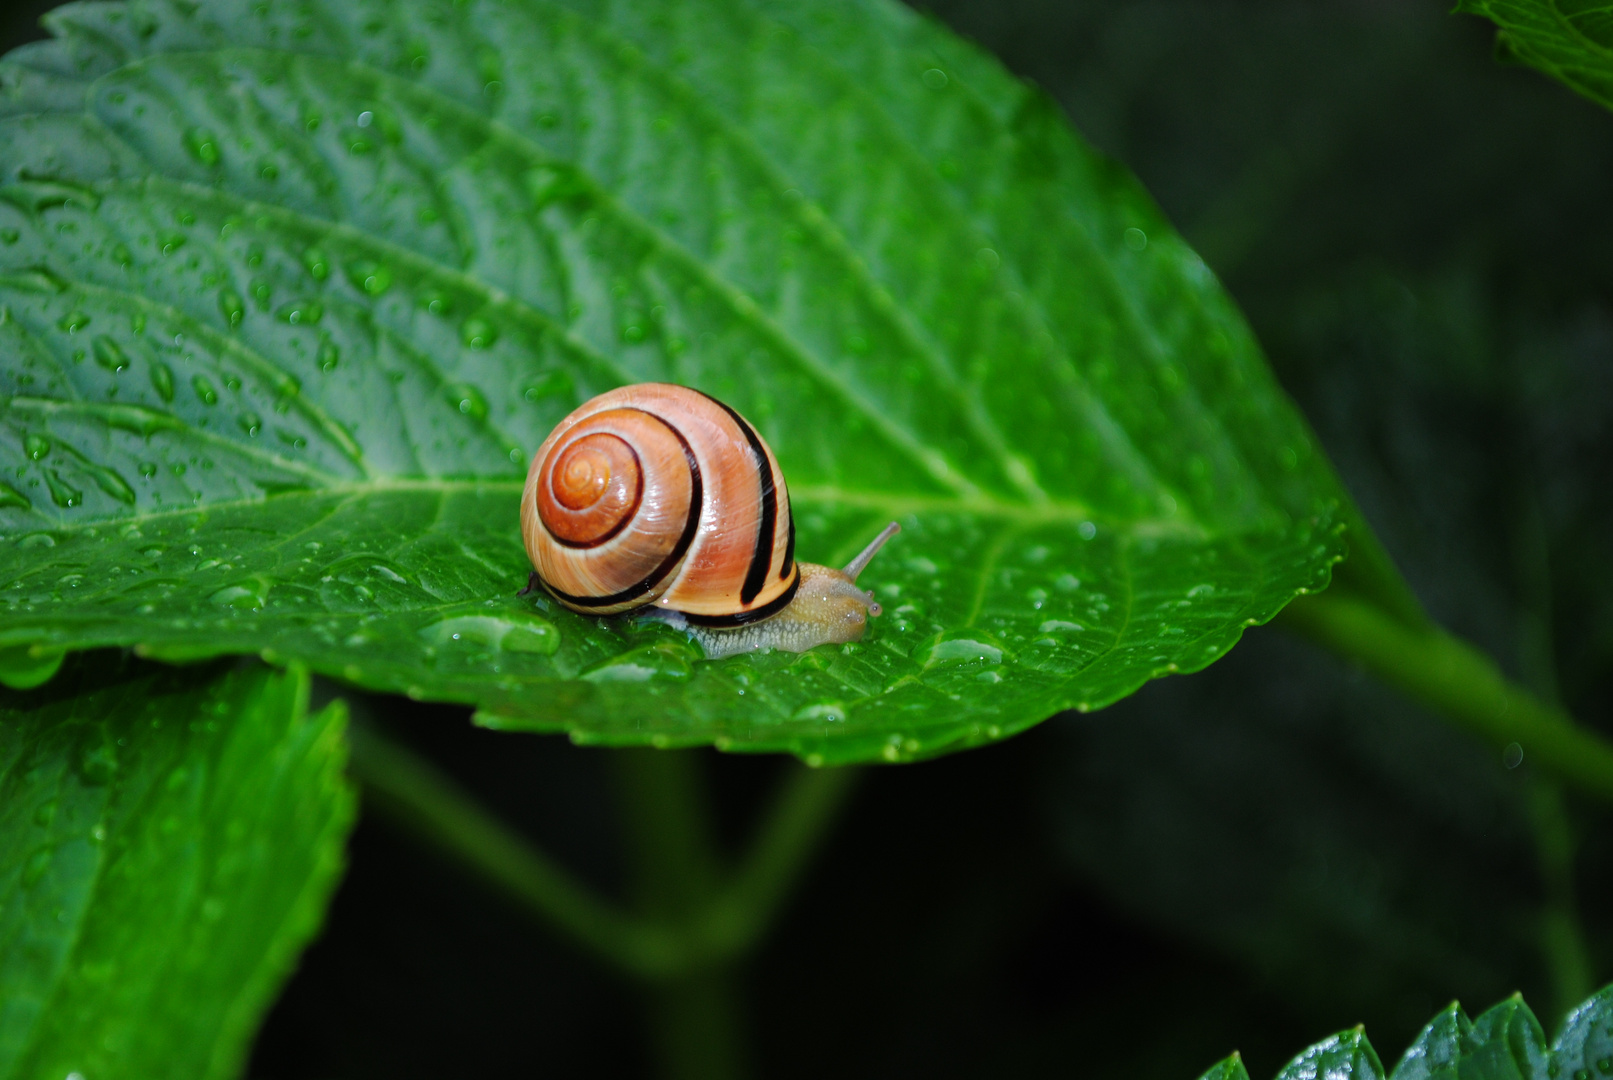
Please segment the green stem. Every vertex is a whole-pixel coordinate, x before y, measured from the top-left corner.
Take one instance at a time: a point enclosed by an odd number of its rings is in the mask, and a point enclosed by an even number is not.
[[[1352,661],[1499,747],[1518,742],[1529,762],[1582,792],[1613,801],[1613,745],[1598,735],[1574,726],[1565,714],[1505,679],[1493,661],[1474,647],[1433,625],[1411,626],[1349,592],[1335,588],[1291,602],[1280,617],[1281,623]]]
[[[640,850],[671,897],[682,896],[681,907],[648,897],[645,873],[639,875],[640,897],[662,913],[648,918],[631,915],[587,888],[516,834],[423,758],[370,728],[355,725],[351,733],[353,774],[364,786],[366,807],[461,863],[532,913],[639,980],[663,980],[749,953],[766,932],[828,831],[860,773],[852,768],[814,770],[794,765],[737,868],[724,876],[709,840],[697,775],[685,762],[665,767],[680,755],[664,751],[621,751],[618,763]]]
[[[631,917],[580,884],[545,855],[533,849],[421,757],[366,728],[356,725],[350,730],[351,769],[363,786],[365,808],[376,812],[450,856],[529,910],[627,973],[650,979],[686,965],[688,949],[680,936],[665,927]]]
[[[610,756],[617,773],[623,822],[639,907],[644,916],[684,928],[696,940],[702,916],[716,898],[721,870],[700,759],[695,752],[621,749]],[[646,1003],[662,1074],[668,1080],[737,1080],[747,1073],[738,985],[738,956],[702,949],[704,963],[684,968],[646,987]]]
[[[1569,1010],[1590,996],[1595,987],[1575,894],[1574,873],[1575,848],[1572,824],[1559,789],[1549,781],[1535,780],[1528,785],[1528,805],[1545,896],[1541,919],[1541,946],[1555,999],[1553,1016],[1560,1020]]]

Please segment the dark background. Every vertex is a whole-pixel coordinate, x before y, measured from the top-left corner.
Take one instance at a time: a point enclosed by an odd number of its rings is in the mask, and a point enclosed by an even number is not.
[[[1309,646],[1266,627],[1204,674],[1163,680],[1098,715],[1059,717],[1008,743],[924,765],[869,769],[828,847],[748,972],[746,1004],[759,1076],[1193,1077],[1236,1046],[1259,1080],[1312,1040],[1362,1021],[1389,1064],[1432,1013],[1457,996],[1474,1012],[1521,988],[1551,1028],[1564,1005],[1540,947],[1544,894],[1526,803],[1532,776]],[[1056,94],[1088,138],[1136,172],[1246,310],[1275,365],[1416,590],[1441,622],[1482,645],[1519,678],[1613,736],[1613,199],[1613,117],[1532,72],[1494,64],[1491,27],[1426,0],[1271,0],[1267,2],[954,0],[932,12]],[[251,1069],[258,1079],[645,1074],[651,1070],[635,991],[412,842],[366,819],[326,927],[263,1029]],[[606,888],[619,878],[608,752],[471,729],[462,710],[369,698],[357,711],[422,750],[550,852]],[[1578,840],[1576,883],[1594,979],[1613,979],[1613,842],[1603,809],[1569,801]],[[722,821],[737,844],[783,762],[703,754]],[[40,2],[0,10],[0,50],[36,37]]]

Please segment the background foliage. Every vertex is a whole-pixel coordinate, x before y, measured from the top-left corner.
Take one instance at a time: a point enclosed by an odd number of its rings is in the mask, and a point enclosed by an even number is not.
[[[1366,1020],[1380,1048],[1400,1047],[1453,994],[1481,1006],[1521,984],[1549,1017],[1575,999],[1575,976],[1551,945],[1565,897],[1536,853],[1542,818],[1528,778],[1388,693],[1276,634],[1261,632],[1203,676],[1159,684],[1097,717],[1062,719],[998,750],[870,777],[831,856],[757,966],[751,1005],[768,1074],[819,1074],[856,1046],[868,1074],[1063,1074],[1077,1057],[1088,1069],[1194,1076],[1236,1037],[1258,1078],[1321,1031]],[[1135,170],[1249,314],[1282,378],[1431,610],[1591,723],[1608,715],[1612,639],[1606,573],[1610,324],[1604,182],[1613,158],[1606,117],[1529,72],[1491,67],[1486,25],[1414,8],[1269,3],[1234,12],[1214,4],[946,6],[938,13],[1054,92],[1088,136]],[[488,914],[486,899],[365,825],[329,930],[265,1029],[252,1069],[263,1076],[302,1074],[312,1062],[345,1075],[417,1075],[526,1065],[536,1043],[553,1064],[638,1071],[640,1050],[614,1035],[632,1001],[519,922]],[[444,711],[387,700],[371,704],[573,865],[611,883],[609,781],[596,757],[563,746],[462,731]],[[720,818],[736,841],[775,762],[714,761]],[[1609,863],[1601,810],[1577,806],[1578,882],[1585,896],[1605,895]],[[1583,980],[1609,974],[1608,925],[1587,904]]]

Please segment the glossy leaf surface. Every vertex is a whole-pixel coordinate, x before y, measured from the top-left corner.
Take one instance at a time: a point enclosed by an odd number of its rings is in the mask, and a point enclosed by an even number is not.
[[[372,688],[479,705],[488,724],[568,731],[578,740],[792,750],[812,760],[900,760],[1003,737],[1066,707],[1099,708],[1156,675],[1204,667],[1299,592],[1325,587],[1351,508],[1223,291],[1130,178],[1082,144],[1050,102],[938,27],[890,5],[411,3],[81,5],[54,14],[55,40],[6,59],[0,202],[0,546],[0,646],[134,645],[156,658],[257,651]],[[594,392],[644,379],[683,382],[721,397],[757,423],[789,476],[803,559],[839,564],[892,518],[905,530],[865,576],[887,611],[860,645],[710,662],[667,627],[582,618],[516,593],[528,570],[515,519],[527,457],[559,418]]]
[[[1503,57],[1534,67],[1605,107],[1613,109],[1613,22],[1604,6],[1561,0],[1458,0],[1454,10],[1487,17],[1499,26],[1498,51]]]
[[[0,1078],[84,1076],[226,1077],[238,1074],[258,1021],[318,924],[338,875],[355,805],[342,777],[344,712],[339,704],[307,716],[307,675],[252,667],[210,677],[204,672],[169,672],[95,656],[113,671],[92,672],[89,662],[73,663],[60,681],[29,693],[0,693]]]
[[[1389,1080],[1558,1080],[1561,1076],[1583,1080],[1613,1074],[1613,987],[1605,988],[1571,1012],[1556,1040],[1548,1046],[1537,1019],[1518,995],[1500,1004],[1470,1022],[1455,1003],[1429,1022],[1389,1075]],[[1280,1071],[1276,1080],[1382,1080],[1386,1074],[1373,1048],[1360,1027],[1334,1036],[1306,1049]],[[1208,1070],[1200,1080],[1231,1080],[1247,1076],[1236,1054]]]

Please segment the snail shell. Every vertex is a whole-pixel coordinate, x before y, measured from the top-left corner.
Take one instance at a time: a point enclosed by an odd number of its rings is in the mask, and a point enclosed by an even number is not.
[[[669,383],[626,386],[595,397],[562,420],[533,456],[520,508],[523,537],[539,583],[565,607],[601,616],[648,607],[691,632],[711,657],[770,646],[799,652],[818,643],[860,639],[868,614],[879,614],[870,594],[855,588],[855,576],[895,526],[844,571],[796,562],[794,524],[786,485],[773,453],[754,428],[733,409],[697,391]]]

